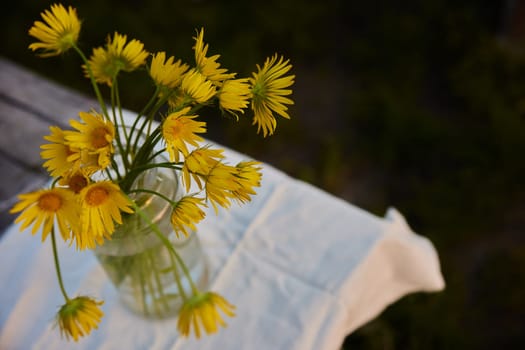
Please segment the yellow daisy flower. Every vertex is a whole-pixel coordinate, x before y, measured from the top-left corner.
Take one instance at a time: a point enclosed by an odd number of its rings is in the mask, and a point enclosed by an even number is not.
[[[16,213],[21,212],[14,222],[17,223],[22,222],[20,229],[22,231],[30,225],[33,225],[31,232],[34,236],[42,225],[42,241],[44,241],[52,230],[56,220],[60,232],[62,237],[66,242],[71,236],[71,229],[74,234],[79,231],[78,223],[80,216],[80,209],[74,193],[64,188],[51,188],[18,195],[20,200],[10,211],[10,213]]]
[[[93,48],[93,52],[88,62],[92,75],[96,82],[112,86],[113,82],[117,75],[119,71],[118,66],[117,66],[107,50],[102,47],[96,47],[98,48]],[[90,73],[85,64],[81,67],[84,69],[85,75],[87,78],[91,78]]]
[[[108,37],[106,47],[102,47],[94,48],[88,63],[96,81],[100,83],[104,83],[111,87],[113,81],[121,70],[128,72],[133,71],[145,63],[149,53],[143,49],[144,47],[143,43],[135,39],[127,42],[127,36],[115,32],[113,38]],[[89,77],[89,73],[85,64],[83,67],[85,71],[86,77]]]
[[[207,80],[205,76],[193,69],[192,69],[184,75],[181,85],[182,90],[187,97],[193,100],[197,103],[202,104],[214,97],[216,93],[216,89],[210,80]]]
[[[197,115],[186,115],[190,111],[190,107],[187,107],[179,111],[174,112],[167,116],[162,125],[162,134],[166,144],[166,148],[170,156],[171,161],[179,162],[179,154],[182,153],[185,157],[188,153],[187,143],[197,147],[199,142],[204,140],[195,133],[205,133],[206,131],[205,122],[196,121]]]
[[[256,193],[253,187],[260,187],[260,184],[262,176],[260,172],[261,168],[258,166],[261,162],[251,161],[244,161],[246,162],[241,162],[236,165],[236,181],[238,186],[233,192],[234,196],[239,202],[244,203],[251,200],[250,195],[255,195]]]
[[[266,60],[262,68],[257,64],[258,72],[253,74],[253,76],[250,80],[253,95],[251,106],[254,113],[253,124],[258,126],[258,133],[262,130],[263,136],[272,135],[276,127],[276,121],[274,113],[288,119],[290,118],[287,112],[288,107],[286,105],[290,105],[294,102],[285,96],[290,95],[293,91],[287,88],[291,86],[294,82],[295,75],[284,76],[292,67],[288,60],[285,61],[281,56],[277,62],[277,54]]]
[[[80,296],[73,299],[69,299],[59,310],[56,317],[56,321],[61,331],[61,335],[66,337],[69,341],[71,336],[75,342],[81,337],[88,335],[93,329],[97,329],[103,315],[104,315],[99,306],[103,304],[103,301],[97,301],[85,296]]]
[[[216,213],[219,211],[217,205],[225,208],[229,208],[231,204],[230,200],[233,199],[241,203],[244,203],[251,200],[250,195],[255,195],[256,193],[253,188],[260,186],[260,181],[262,176],[260,172],[259,162],[251,161],[247,162],[241,162],[234,167],[218,162],[211,168],[208,174],[205,178],[206,182],[205,190],[206,194],[206,199],[210,201]]]
[[[250,86],[248,83],[248,79],[244,78],[245,79],[238,79],[226,80],[223,84],[218,93],[220,108],[232,114],[236,115],[236,111],[241,113],[245,113],[243,109],[248,106],[248,101],[251,96]]]
[[[195,52],[196,69],[209,80],[215,84],[215,85],[220,86],[221,82],[225,80],[234,78],[236,74],[232,73],[227,74],[227,69],[220,68],[220,64],[216,62],[220,55],[215,55],[210,57],[206,57],[208,49],[208,44],[204,44],[203,35],[204,37],[204,29],[201,29],[197,37],[194,38],[196,42],[193,48]]]
[[[237,168],[218,162],[210,171],[206,179],[206,187],[205,185],[206,198],[213,206],[215,212],[218,212],[217,204],[225,208],[230,208],[230,199],[235,198],[234,190],[235,192],[239,188],[236,177],[237,173]]]
[[[183,180],[186,186],[186,191],[188,192],[191,185],[191,178],[193,178],[199,187],[202,188],[201,178],[206,177],[212,168],[216,165],[218,161],[224,157],[222,153],[224,150],[215,150],[208,147],[202,147],[192,151],[185,159],[182,171],[183,173]]]
[[[62,175],[62,177],[69,177],[73,172],[80,171],[87,176],[91,176],[93,174],[97,171],[105,169],[109,164],[111,158],[110,155],[106,155],[98,154],[87,149],[81,149],[69,156],[68,160],[74,165],[70,172],[67,172]]]
[[[188,230],[196,231],[196,227],[195,224],[201,221],[205,216],[205,212],[198,206],[204,206],[204,199],[191,196],[185,196],[179,200],[173,208],[173,211],[171,217],[171,223],[178,238],[180,232],[184,234],[184,236],[188,236]]]
[[[33,43],[28,46],[32,51],[43,50],[43,53],[39,56],[46,57],[60,55],[69,49],[77,42],[81,27],[81,22],[77,16],[76,10],[70,6],[66,9],[62,4],[53,4],[50,11],[46,10],[40,15],[45,22],[35,21],[33,25],[29,30],[29,34],[40,41]]]
[[[172,89],[178,87],[182,80],[183,75],[187,71],[189,67],[187,64],[183,64],[180,59],[174,63],[174,57],[172,56],[166,60],[166,56],[165,52],[157,52],[153,57],[151,62],[151,66],[149,72],[150,75],[157,85],[168,88]]]
[[[114,221],[118,224],[122,224],[122,219],[121,212],[133,213],[129,200],[121,190],[118,185],[110,181],[99,181],[91,184],[83,188],[80,193],[80,199],[82,211],[81,218],[81,232],[75,236],[78,249],[95,248],[95,243],[99,244],[103,243],[104,238],[110,238],[115,230]]]
[[[196,338],[200,338],[201,332],[201,326],[203,326],[205,332],[208,334],[216,333],[218,330],[218,326],[226,327],[226,324],[217,310],[220,309],[226,315],[230,317],[235,317],[234,311],[235,306],[231,305],[227,300],[218,294],[213,292],[207,292],[205,293],[198,293],[184,303],[179,314],[177,327],[179,331],[183,336],[187,337],[190,333],[192,326],[195,333]]]
[[[52,177],[59,177],[79,166],[73,160],[81,155],[78,154],[81,150],[71,148],[66,139],[66,132],[60,128],[55,126],[50,126],[51,135],[44,136],[44,139],[51,143],[41,145],[40,147],[42,150],[40,154],[42,159],[46,160],[43,165],[48,171]]]
[[[84,123],[74,120],[70,120],[70,126],[79,131],[70,131],[66,133],[66,139],[72,147],[87,151],[88,155],[98,155],[98,159],[97,163],[100,168],[105,168],[110,164],[111,156],[114,152],[114,150],[112,142],[115,136],[115,128],[113,124],[98,113],[93,114],[80,111],[79,115]],[[82,161],[88,159],[79,159]]]

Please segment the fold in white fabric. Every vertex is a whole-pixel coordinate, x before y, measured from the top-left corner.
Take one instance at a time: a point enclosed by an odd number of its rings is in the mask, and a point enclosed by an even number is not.
[[[412,232],[401,214],[391,208],[384,219],[377,217],[306,183],[291,178],[268,165],[263,165],[263,180],[256,196],[247,204],[240,207],[234,204],[230,210],[221,210],[217,216],[212,209],[198,227],[198,236],[208,258],[210,273],[210,289],[219,293],[236,306],[236,317],[225,319],[229,325],[218,333],[198,339],[180,337],[176,329],[176,318],[161,320],[144,319],[126,310],[120,303],[114,288],[90,251],[78,251],[64,243],[59,244],[59,253],[67,290],[72,295],[89,295],[106,301],[102,307],[105,315],[98,329],[74,345],[75,349],[267,349],[277,350],[338,349],[347,335],[378,315],[389,305],[408,293],[440,291],[445,287],[436,250],[429,240]],[[41,244],[39,236],[32,237],[28,230],[20,233],[14,224],[5,233],[0,242],[0,282],[0,349],[58,349],[73,348],[72,344],[61,338],[59,330],[53,326],[55,313],[63,301],[56,279],[50,240]],[[225,153],[232,164],[246,157],[227,149]]]

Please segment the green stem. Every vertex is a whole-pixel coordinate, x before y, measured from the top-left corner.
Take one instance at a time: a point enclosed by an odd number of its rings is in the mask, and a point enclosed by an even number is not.
[[[127,173],[125,178],[121,179],[123,180],[119,182],[119,185],[124,192],[127,193],[131,192],[131,187],[137,178],[143,171],[154,168],[165,168],[182,171],[182,167],[172,163],[166,162],[165,163],[149,164],[145,164],[145,165],[133,168]]]
[[[110,173],[109,169],[105,168],[107,169],[104,170],[106,174],[107,175],[109,180],[113,182],[114,182],[112,176],[111,171]]]
[[[135,156],[133,160],[132,167],[133,169],[137,165],[144,164],[145,162],[153,151],[155,145],[161,137],[160,126],[155,129],[152,133],[147,135],[143,143],[140,148],[136,153],[137,147],[132,149],[132,152],[136,152]]]
[[[143,269],[137,268],[138,277],[140,281],[139,283],[140,285],[140,291],[143,308],[144,313],[149,316],[149,312],[146,297],[146,289],[144,277],[145,279],[145,277],[142,270]]]
[[[140,134],[139,132],[136,137],[138,139],[134,142],[131,141],[133,137],[134,132],[136,131],[138,132],[137,127],[138,123],[143,115],[148,111],[155,102],[158,95],[160,91],[161,90],[157,87],[153,95],[150,99],[146,105],[142,110],[137,116],[134,121],[130,129],[129,140],[128,144],[127,145],[126,152],[129,153],[134,145],[140,138]]]
[[[154,287],[150,277],[151,270],[149,268],[153,269],[153,266],[148,265],[147,267],[146,264],[141,264],[141,272],[145,278],[147,287],[150,293],[151,297],[151,302],[153,306],[154,310],[154,311],[157,315],[161,315],[161,311],[158,304],[155,301],[156,295],[156,291],[155,287]],[[144,259],[147,256],[143,256]],[[146,254],[146,252],[143,253]]]
[[[79,55],[83,61],[85,65],[87,71],[94,91],[97,97],[100,106],[102,110],[102,112],[107,119],[109,119],[109,117],[106,106],[99,88],[92,71],[88,60],[80,48],[74,44],[72,46]]]
[[[174,275],[177,286],[183,300],[187,300],[188,298],[184,289],[181,282],[181,278],[178,271],[176,262],[173,257],[173,254],[170,254],[169,256],[173,273]],[[191,283],[191,278],[190,281]]]
[[[124,137],[127,143],[131,142],[130,141],[128,137],[126,127],[123,116],[121,103],[120,100],[120,95],[119,91],[118,82],[116,78],[114,82],[115,84],[115,92],[116,102],[122,129],[123,131]]]
[[[129,168],[129,161],[126,154],[124,153],[125,151],[121,138],[121,128],[126,136],[125,125],[119,125],[117,117],[116,107],[115,107],[117,103],[116,100],[119,100],[118,95],[118,82],[115,76],[111,85],[111,90],[110,95],[111,97],[112,119],[115,129],[115,139],[117,144],[118,152],[121,156],[123,164],[125,171]]]
[[[135,141],[133,145],[133,152],[137,149],[140,136],[144,131],[144,127],[148,126],[147,136],[149,135],[151,130],[150,129],[155,115],[162,106],[167,102],[169,98],[175,91],[171,91],[170,93],[166,93],[153,107],[149,112],[146,118],[137,118],[136,121],[142,119],[142,125],[138,129],[138,133],[136,137]],[[160,139],[154,139],[153,146],[157,144]],[[156,95],[160,94],[160,90],[157,86]],[[158,130],[161,126],[160,124],[154,132]]]
[[[146,118],[141,118],[142,122],[141,126],[137,129],[137,134],[135,138],[132,150],[134,152],[136,152],[139,146],[138,147],[138,143],[140,140],[140,136],[144,134],[144,130],[149,120],[151,120],[156,113],[164,103],[162,99],[155,105],[153,107]],[[145,135],[152,135],[149,133]],[[152,142],[153,138],[149,141]],[[153,147],[156,143],[156,141],[153,145]]]
[[[163,137],[160,133],[160,127],[158,127],[147,137],[146,141],[139,150],[132,161],[131,165],[128,172],[126,173],[125,178],[121,181],[120,185],[123,191],[126,192],[130,190],[135,180],[140,174],[141,172],[150,168],[157,167],[156,164],[152,163],[148,164],[147,160],[150,159],[150,155],[154,150],[154,145]]]
[[[182,167],[176,163],[164,162],[162,163],[158,163],[148,164],[138,167],[134,168],[135,171],[140,171],[140,172],[153,168],[167,168],[177,170],[182,170]]]
[[[176,203],[166,196],[158,192],[152,190],[144,189],[133,189],[128,191],[128,195],[130,193],[147,193],[155,195],[163,199],[172,205],[175,205]]]
[[[156,290],[159,294],[159,298],[166,309],[168,308],[168,304],[166,299],[162,282],[158,273],[158,270],[155,263],[155,257],[152,253],[151,251],[147,251],[148,259],[150,266],[151,271],[153,271],[153,276],[157,287]]]
[[[136,213],[137,213],[146,221],[153,231],[162,242],[168,249],[173,257],[177,260],[184,274],[188,280],[193,294],[197,294],[199,292],[197,287],[193,281],[188,269],[182,259],[173,247],[167,237],[162,234],[158,228],[151,220],[132,200],[128,198],[128,199],[132,204]],[[183,299],[185,300],[187,299],[184,290],[180,284],[180,279],[178,278],[176,279]],[[176,268],[173,269],[176,270]]]
[[[56,244],[55,232],[54,228],[52,228],[51,233],[51,238],[53,250],[54,262],[58,281],[60,289],[66,301],[67,302],[71,301],[70,300],[65,290],[61,273]]]
[[[166,149],[164,148],[160,150],[150,156],[146,161],[146,163],[150,163],[151,162],[158,156],[166,152]],[[184,164],[182,163],[181,163],[179,164]]]

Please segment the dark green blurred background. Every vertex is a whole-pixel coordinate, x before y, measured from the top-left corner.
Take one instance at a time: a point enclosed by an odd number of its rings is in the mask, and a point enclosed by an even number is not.
[[[402,299],[376,319],[347,338],[344,349],[515,349],[525,340],[525,159],[525,4],[521,1],[469,1],[437,0],[396,2],[390,1],[241,1],[94,0],[63,2],[76,6],[83,21],[81,45],[85,48],[102,45],[107,34],[116,30],[144,42],[149,51],[163,50],[192,64],[195,29],[204,27],[210,54],[221,54],[221,64],[245,77],[275,51],[291,59],[296,80],[291,122],[281,118],[276,134],[270,138],[254,137],[255,129],[247,118],[238,122],[209,115],[210,138],[273,165],[376,214],[383,215],[390,204],[402,212],[415,231],[431,239],[439,252],[448,289],[438,294],[415,294]],[[73,88],[90,94],[88,81],[83,78],[75,54],[46,59],[37,58],[26,48],[32,41],[26,33],[32,23],[51,2],[24,0],[9,4],[0,15],[2,26],[1,54]],[[153,90],[140,74],[129,74],[121,85],[125,107],[139,109]]]

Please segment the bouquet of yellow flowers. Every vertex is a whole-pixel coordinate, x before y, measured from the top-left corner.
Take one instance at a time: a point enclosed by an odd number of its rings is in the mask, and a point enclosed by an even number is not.
[[[245,203],[256,193],[254,188],[260,186],[261,175],[260,162],[242,161],[235,165],[227,164],[223,151],[203,143],[207,124],[196,114],[204,106],[215,106],[223,113],[237,117],[247,111],[253,115],[253,123],[264,137],[274,133],[277,115],[288,119],[287,106],[293,103],[289,97],[294,75],[287,75],[291,68],[289,61],[278,55],[270,56],[249,78],[238,78],[218,63],[219,55],[209,56],[202,29],[197,31],[194,48],[195,62],[192,66],[168,56],[165,52],[148,53],[140,41],[115,32],[102,47],[94,48],[89,59],[78,45],[81,23],[74,8],[55,4],[41,14],[42,21],[35,21],[28,34],[38,40],[28,47],[44,57],[59,55],[69,50],[75,51],[82,61],[82,70],[91,83],[98,102],[92,110],[79,112],[79,119],[70,120],[71,129],[65,130],[53,125],[42,146],[41,156],[52,180],[47,188],[20,195],[11,212],[20,213],[15,222],[21,223],[21,230],[31,227],[32,235],[41,232],[42,241],[51,236],[57,278],[65,301],[57,313],[56,320],[62,334],[76,341],[98,327],[102,317],[102,301],[83,295],[71,297],[66,293],[57,252],[56,233],[66,242],[80,250],[91,249],[96,251],[130,236],[136,241],[140,238],[135,232],[145,226],[163,251],[149,250],[117,260],[112,257],[99,258],[115,285],[130,278],[146,306],[146,288],[155,291],[153,308],[169,304],[173,298],[178,302],[178,329],[185,337],[193,330],[198,338],[202,330],[212,334],[225,324],[219,312],[234,317],[234,306],[217,293],[204,290],[194,281],[187,265],[177,246],[177,239],[182,241],[195,233],[196,226],[205,216],[204,208],[210,203],[218,214],[218,207],[229,208],[232,202]],[[119,74],[141,69],[149,75],[153,92],[152,97],[142,110],[131,118],[125,118],[119,95]],[[175,191],[162,175],[164,171],[177,174],[175,185],[180,177],[180,185]],[[155,181],[160,180],[173,193],[167,194],[151,184],[147,174],[153,172]],[[169,231],[155,217],[162,209],[168,208]],[[176,292],[166,290],[164,279],[168,273],[173,279]],[[109,90],[108,103],[101,93],[103,85]],[[153,272],[155,264],[162,259],[162,270]],[[158,205],[149,204],[153,197]]]

